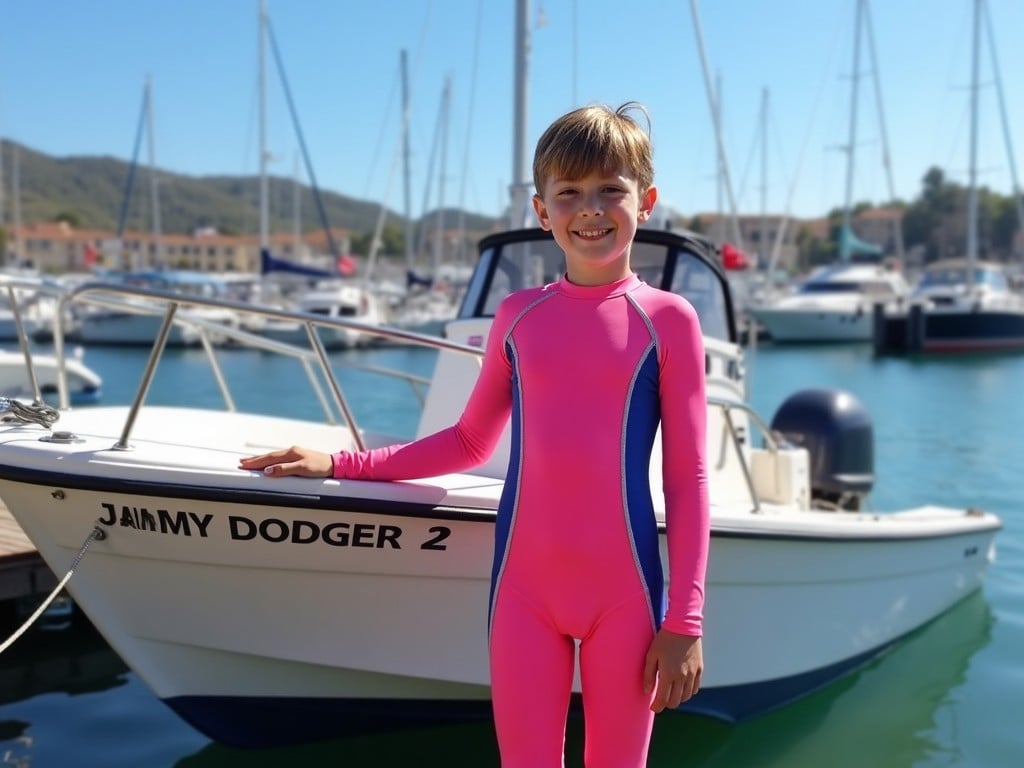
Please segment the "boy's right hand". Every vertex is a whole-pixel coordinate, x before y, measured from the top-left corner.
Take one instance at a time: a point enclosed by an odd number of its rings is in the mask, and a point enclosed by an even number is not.
[[[333,460],[331,454],[296,446],[264,454],[243,458],[239,462],[239,469],[261,471],[267,476],[276,477],[294,476],[323,478],[333,476]]]

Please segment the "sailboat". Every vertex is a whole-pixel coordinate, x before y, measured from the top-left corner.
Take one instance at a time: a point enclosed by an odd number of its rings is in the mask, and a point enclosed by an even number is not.
[[[224,281],[204,272],[166,268],[162,239],[161,208],[155,158],[151,79],[147,76],[132,160],[127,177],[116,237],[118,249],[114,256],[121,269],[96,271],[95,278],[112,285],[130,285],[174,292],[184,297],[226,295],[228,287]],[[85,343],[99,345],[149,345],[158,334],[162,319],[148,311],[150,307],[144,299],[128,300],[111,295],[109,304],[93,306],[76,317],[78,337]],[[125,229],[144,131],[147,136],[151,216],[152,267],[147,269],[142,251],[135,250],[128,265],[122,263],[128,259],[123,246]],[[175,346],[189,347],[203,344],[199,327],[234,326],[238,320],[237,315],[223,308],[184,306],[177,317],[181,320],[169,329],[168,343]],[[223,344],[226,337],[213,331],[206,336],[212,344]]]
[[[265,0],[261,0],[259,10],[260,209],[260,243],[262,290],[263,298],[270,300],[275,292],[283,305],[294,311],[310,316],[338,318],[375,326],[383,322],[383,308],[377,297],[362,283],[347,278],[355,272],[355,262],[350,256],[339,252],[332,234],[320,196],[290,94],[290,90],[273,37]],[[270,156],[266,139],[266,52],[268,40],[272,43],[279,74],[287,95],[293,121],[312,184],[314,196],[330,252],[334,259],[334,271],[294,262],[273,255],[270,245],[269,220],[269,183],[268,164]],[[248,329],[268,338],[290,344],[309,345],[311,328],[306,320],[275,317],[249,322]],[[352,327],[321,328],[322,342],[327,349],[344,349],[369,344],[375,337]],[[285,282],[271,285],[266,278],[274,273],[287,276]]]
[[[994,49],[991,21],[984,0],[974,0],[971,69],[971,106],[966,245],[963,258],[941,260],[928,265],[911,293],[909,306],[900,312],[875,311],[875,351],[881,354],[895,352],[921,354],[1024,350],[1024,294],[1014,289],[1005,264],[979,259],[977,166],[979,70],[983,17],[987,22],[989,45]],[[1024,227],[1024,211],[1007,129],[1005,133],[1019,221]],[[997,67],[996,77],[1005,128],[1006,119]]]
[[[873,307],[877,304],[897,306],[909,293],[909,286],[902,272],[883,260],[881,247],[862,240],[855,234],[852,223],[854,160],[856,140],[861,34],[863,29],[871,30],[866,0],[857,0],[854,30],[853,65],[850,116],[845,195],[843,218],[838,237],[838,259],[836,263],[816,269],[791,293],[748,306],[746,311],[768,334],[774,342],[869,342],[873,335]],[[902,242],[897,224],[897,250],[902,251]],[[873,44],[869,49],[874,59]],[[877,72],[877,61],[872,68]]]

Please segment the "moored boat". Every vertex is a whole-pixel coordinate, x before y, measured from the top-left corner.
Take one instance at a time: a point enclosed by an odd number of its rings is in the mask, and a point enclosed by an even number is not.
[[[901,272],[879,262],[871,263],[847,262],[820,268],[797,287],[792,293],[749,305],[746,311],[767,333],[773,341],[780,343],[811,342],[869,342],[873,336],[873,311],[876,304],[894,307],[901,305],[909,295],[909,288]]]
[[[968,173],[965,247],[962,258],[942,260],[928,264],[907,305],[896,309],[880,307],[874,311],[874,349],[878,354],[901,353],[915,354],[1024,351],[1024,293],[1014,286],[1009,265],[982,258],[979,231],[980,224],[979,203],[981,191],[977,181],[978,117],[981,82],[979,65],[983,20],[989,33],[989,45],[994,46],[991,36],[992,23],[982,0],[974,0],[973,7],[970,103],[971,120]],[[999,92],[1007,155],[1013,166],[1013,155],[999,76],[996,70],[995,82]],[[1024,227],[1024,207],[1020,202],[1020,191],[1014,176],[1016,207],[1020,224]],[[997,62],[993,46],[992,61]]]
[[[486,619],[496,509],[507,461],[508,441],[477,471],[395,483],[286,478],[273,482],[236,468],[240,457],[292,443],[326,450],[383,444],[394,438],[361,428],[329,364],[323,372],[333,398],[325,424],[263,414],[145,405],[145,395],[162,351],[158,342],[132,405],[63,411],[57,425],[8,423],[0,428],[0,496],[56,573],[67,572],[95,528],[105,537],[91,542],[69,585],[76,601],[126,662],[177,713],[213,739],[246,746],[268,746],[336,736],[349,731],[489,714]],[[633,268],[646,282],[683,294],[700,313],[706,346],[712,538],[705,621],[706,671],[701,692],[683,708],[733,721],[756,716],[807,694],[863,664],[980,588],[992,558],[1000,519],[984,512],[921,504],[903,511],[875,512],[868,503],[874,476],[870,417],[845,392],[797,391],[766,425],[746,404],[744,357],[738,344],[729,288],[709,243],[687,233],[640,230],[633,251]],[[439,350],[418,430],[423,435],[457,419],[474,381],[495,306],[509,291],[558,279],[562,257],[548,233],[525,229],[484,238],[477,269],[444,339],[376,327],[359,329]],[[318,335],[310,332],[308,349],[264,341],[268,348],[311,362],[328,362]],[[347,321],[247,307],[249,311],[326,327]],[[67,300],[85,301],[96,287],[81,286]]]
[[[948,259],[929,264],[915,285],[905,305],[898,309],[880,307],[873,315],[875,351],[882,354],[897,353],[926,354],[1015,351],[1024,350],[1024,294],[1012,286],[1006,266],[1002,263],[964,259]]]

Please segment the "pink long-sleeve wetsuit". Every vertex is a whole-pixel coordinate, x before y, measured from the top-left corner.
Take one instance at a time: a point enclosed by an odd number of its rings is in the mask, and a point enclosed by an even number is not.
[[[404,479],[437,475],[473,467],[489,458],[511,414],[511,450],[506,482],[498,509],[490,604],[490,648],[493,706],[503,766],[562,766],[565,724],[578,639],[586,734],[587,766],[644,766],[653,718],[642,678],[645,656],[658,626],[683,635],[700,636],[709,532],[705,452],[706,411],[703,344],[696,312],[684,299],[629,277],[612,284],[585,287],[562,281],[508,295],[495,314],[479,379],[457,424],[415,442],[358,453],[334,454],[335,478]],[[649,471],[651,452],[659,422],[662,428],[663,473],[670,582],[666,609]]]

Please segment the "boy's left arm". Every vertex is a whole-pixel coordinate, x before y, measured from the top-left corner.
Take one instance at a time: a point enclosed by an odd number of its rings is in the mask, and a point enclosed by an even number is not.
[[[680,310],[663,315],[659,335],[664,346],[661,360],[662,472],[665,497],[669,584],[666,616],[651,645],[645,662],[644,682],[650,691],[656,689],[651,706],[654,711],[675,707],[699,691],[703,670],[702,633],[706,569],[710,545],[710,509],[706,456],[707,406],[705,376],[705,351],[698,317],[691,305],[681,301]]]

